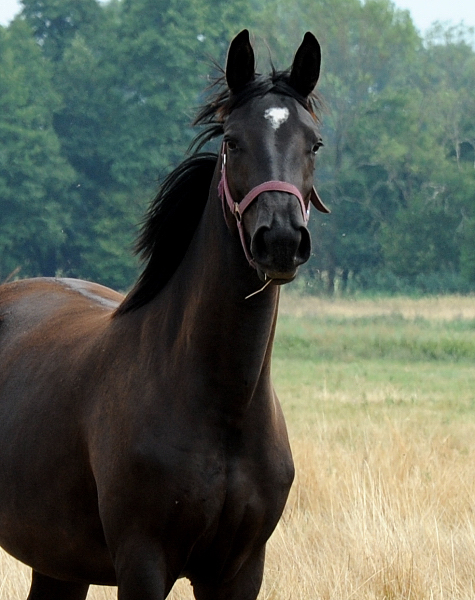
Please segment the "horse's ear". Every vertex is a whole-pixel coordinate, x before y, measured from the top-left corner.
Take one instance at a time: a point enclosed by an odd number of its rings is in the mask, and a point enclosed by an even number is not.
[[[246,28],[238,34],[231,42],[228,52],[226,66],[226,79],[228,86],[231,91],[236,92],[241,89],[255,77],[255,61],[254,52],[249,40],[249,32]]]
[[[312,33],[307,32],[304,37],[303,41],[295,55],[291,71],[289,83],[298,93],[304,97],[308,97],[315,87],[319,78],[321,59],[321,51],[319,43]]]

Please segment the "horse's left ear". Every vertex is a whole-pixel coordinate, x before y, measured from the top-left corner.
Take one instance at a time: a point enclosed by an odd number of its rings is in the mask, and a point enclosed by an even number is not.
[[[226,79],[229,89],[233,92],[237,92],[253,79],[255,75],[255,59],[254,52],[249,39],[249,31],[245,29],[234,38],[229,47],[226,65]]]
[[[304,37],[303,41],[295,55],[291,71],[289,83],[298,93],[304,97],[308,97],[315,87],[319,77],[321,61],[321,51],[319,43],[312,33],[307,32]]]

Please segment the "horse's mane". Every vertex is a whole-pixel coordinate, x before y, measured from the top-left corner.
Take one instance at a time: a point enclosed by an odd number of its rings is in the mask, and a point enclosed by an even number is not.
[[[306,98],[297,93],[289,84],[290,71],[277,72],[273,69],[269,76],[258,75],[241,90],[237,93],[231,92],[226,84],[224,73],[214,81],[211,87],[215,92],[206,104],[201,107],[192,125],[204,125],[204,130],[196,136],[189,149],[194,153],[187,158],[165,178],[145,217],[135,249],[145,263],[143,271],[136,284],[116,311],[117,316],[137,309],[151,301],[164,287],[179,266],[186,252],[203,213],[209,194],[210,187],[218,157],[215,153],[201,152],[204,145],[222,134],[225,118],[236,108],[254,98],[270,93],[274,93],[292,97],[309,111],[316,120],[320,102],[317,96],[313,94]]]
[[[135,249],[145,263],[145,267],[135,286],[120,305],[115,314],[120,315],[137,309],[146,304],[157,295],[169,280],[184,257],[199,222],[208,198],[211,180],[213,176],[218,155],[210,153],[196,153],[184,161],[165,178],[158,193],[147,212]]]

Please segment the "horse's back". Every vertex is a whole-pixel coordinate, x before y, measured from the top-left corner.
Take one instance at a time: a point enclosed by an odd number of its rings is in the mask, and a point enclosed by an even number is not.
[[[113,311],[124,297],[120,294],[100,285],[80,280],[47,278],[37,278],[18,281],[0,286],[0,365],[4,359],[9,357],[13,347],[23,354],[43,343],[49,348],[59,347],[63,344],[76,345],[81,338],[88,339],[110,320]]]
[[[74,377],[74,372],[84,364],[85,357],[96,351],[112,318],[113,312],[122,299],[122,295],[102,286],[79,280],[44,278],[19,281],[0,286],[0,406],[5,406],[13,394],[19,402],[20,397],[28,394],[40,397],[54,394],[52,388],[48,391],[48,377],[52,387],[60,381],[66,381]]]
[[[86,312],[93,313],[97,311],[113,311],[123,299],[122,295],[108,288],[101,285],[85,281],[73,279],[39,278],[16,281],[0,286],[0,323],[21,319],[25,320],[24,327],[52,316],[56,313],[66,312],[70,318],[74,318],[75,313]]]

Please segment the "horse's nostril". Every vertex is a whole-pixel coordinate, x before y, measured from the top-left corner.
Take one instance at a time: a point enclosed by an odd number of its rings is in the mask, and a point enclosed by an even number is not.
[[[311,241],[310,234],[307,228],[302,227],[300,230],[301,236],[300,243],[298,247],[296,257],[298,262],[296,266],[303,264],[309,260],[311,252]]]
[[[266,234],[270,230],[266,227],[260,227],[257,231],[253,237],[251,247],[251,251],[253,256],[258,262],[262,263],[266,263],[269,257],[269,253],[268,244],[266,238]]]

